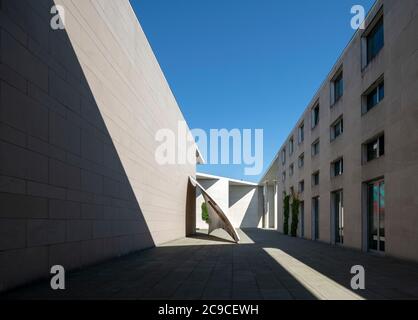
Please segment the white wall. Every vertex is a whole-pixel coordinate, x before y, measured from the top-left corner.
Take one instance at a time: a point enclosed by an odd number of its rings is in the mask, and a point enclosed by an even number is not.
[[[235,227],[246,228],[255,228],[259,226],[261,219],[261,211],[259,211],[259,205],[258,201],[259,197],[259,186],[246,186],[230,185],[229,190],[230,202],[229,213],[229,217],[232,223]]]
[[[249,185],[238,185],[230,181],[230,179],[221,177],[217,177],[212,179],[202,178],[197,181],[202,185],[223,210],[235,228],[258,228],[261,218],[261,213],[259,203],[259,192],[262,192],[259,186]],[[206,223],[202,220],[202,215],[201,206],[204,200],[200,192],[197,192],[196,207],[196,227],[199,229],[207,229],[208,227]]]

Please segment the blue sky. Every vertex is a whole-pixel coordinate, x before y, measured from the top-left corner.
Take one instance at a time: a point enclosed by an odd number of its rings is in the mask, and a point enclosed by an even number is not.
[[[349,26],[352,17],[350,10],[353,5],[360,4],[368,11],[373,4],[374,0],[218,0],[130,0],[134,9],[190,128],[215,129],[253,129],[260,128],[264,130],[264,172],[281,145],[351,38],[355,31]],[[202,172],[257,182],[261,176],[244,176],[244,165],[211,165],[199,166],[198,170]]]

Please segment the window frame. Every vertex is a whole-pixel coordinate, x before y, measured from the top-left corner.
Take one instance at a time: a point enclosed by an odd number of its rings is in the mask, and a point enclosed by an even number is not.
[[[318,156],[320,152],[320,139],[318,139],[314,141],[311,145],[311,156],[314,157]],[[313,151],[316,150],[315,146],[317,145],[318,146],[317,150],[318,149],[316,153]]]
[[[281,160],[283,166],[286,162],[286,148],[283,148],[281,152]]]
[[[289,170],[289,177],[293,177],[294,173],[294,163],[292,163],[291,165],[290,163]]]
[[[344,162],[343,157],[339,157],[341,158],[338,158],[332,162],[331,163],[331,177],[335,178],[343,175],[344,173]],[[339,164],[339,169],[340,169],[338,174],[336,174],[336,164]]]
[[[305,125],[303,121],[298,127],[298,145],[302,144],[304,142],[305,138],[305,134],[304,129],[305,131]]]
[[[366,56],[367,62],[366,60],[367,65],[371,63],[379,54],[382,49],[384,48],[385,44],[385,39],[384,34],[385,36],[384,27],[384,22],[383,15],[382,15],[380,16],[379,16],[375,24],[371,26],[368,33],[366,37]],[[374,52],[369,52],[374,48],[371,48],[370,41],[371,41],[371,37],[377,37],[379,33],[379,28],[381,27],[382,29],[382,42],[380,47]]]
[[[312,108],[311,111],[311,129],[313,130],[318,127],[320,120],[320,105],[318,101]],[[316,110],[318,110],[317,113],[316,115]]]
[[[294,137],[292,136],[289,140],[288,144],[289,150],[289,156],[292,156],[294,152]]]
[[[330,129],[330,141],[332,142],[343,135],[344,131],[344,126],[343,117],[342,115],[339,117],[331,124]],[[336,130],[335,129],[337,125],[340,125],[340,132],[337,136],[336,134]]]
[[[304,164],[305,160],[304,162],[305,158],[305,154],[303,152],[298,158],[298,167],[299,169],[303,168],[305,163]],[[299,164],[302,162],[302,165]]]
[[[362,60],[361,64],[362,72],[364,72],[367,68],[380,54],[385,46],[385,23],[384,19],[383,4],[373,18],[363,33],[361,37],[361,56]],[[382,45],[379,49],[374,56],[370,57],[369,54],[369,39],[376,29],[382,23],[383,33],[383,40]]]
[[[300,182],[299,180],[298,187],[298,191],[300,194],[304,193],[305,189],[305,182],[306,181],[302,180]]]
[[[382,101],[384,101],[386,95],[385,84],[385,80],[384,75],[382,75],[363,93],[362,98],[362,115],[364,115],[368,113],[372,110],[380,105]],[[369,96],[376,91],[378,99],[377,103],[371,106],[369,106]],[[381,87],[383,87],[383,97],[379,96],[381,95]]]
[[[319,186],[320,182],[320,172],[319,170],[312,173],[311,177],[312,183],[312,187],[314,187]],[[317,180],[316,178],[317,176]]]
[[[330,92],[331,100],[331,108],[341,100],[344,95],[344,77],[343,66],[340,66],[335,73],[331,80],[331,86],[330,84],[331,94]],[[338,86],[337,85],[338,83],[342,84]],[[339,88],[341,89],[337,91],[338,87]]]
[[[364,165],[379,159],[385,156],[386,151],[385,148],[386,146],[385,133],[383,132],[379,134],[370,139],[363,143],[363,163]],[[376,157],[370,158],[369,157],[369,146],[377,143]]]

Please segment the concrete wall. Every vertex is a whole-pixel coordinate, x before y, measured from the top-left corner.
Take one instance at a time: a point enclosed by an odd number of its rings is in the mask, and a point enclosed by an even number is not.
[[[262,209],[260,206],[259,198],[262,191],[258,185],[252,185],[238,184],[227,178],[222,177],[210,178],[198,178],[198,181],[218,204],[230,220],[232,224],[235,228],[256,228],[261,226]],[[198,229],[207,229],[208,225],[202,220],[202,215],[201,206],[204,201],[202,194],[197,190],[196,205],[196,225]]]
[[[185,236],[187,176],[195,174],[195,165],[173,166],[159,166],[153,158],[156,146],[155,133],[161,128],[169,128],[177,133],[177,124],[183,117],[132,9],[128,0],[55,1],[65,7],[66,30],[53,31],[50,27],[52,0],[2,0],[0,14],[0,275],[0,291],[49,275],[50,266],[60,264],[69,270]]]
[[[263,211],[259,211],[258,197],[259,199],[258,193],[262,192],[259,187],[250,186],[230,185],[229,190],[229,217],[233,225],[240,228],[256,228],[260,225],[261,217],[261,212]]]
[[[418,185],[418,90],[418,2],[414,0],[386,0],[378,1],[366,22],[367,27],[383,4],[385,45],[376,58],[363,71],[361,61],[362,43],[362,33],[358,32],[332,70],[283,145],[286,148],[291,135],[295,141],[295,152],[291,155],[287,152],[286,163],[279,162],[276,179],[280,181],[279,194],[279,231],[283,230],[282,221],[283,209],[281,203],[283,190],[288,193],[292,185],[297,191],[299,181],[305,180],[305,192],[300,196],[305,203],[304,233],[306,238],[311,239],[311,205],[312,197],[320,196],[320,241],[331,242],[331,191],[343,189],[345,213],[345,246],[360,249],[365,249],[364,231],[367,226],[364,219],[365,213],[362,187],[364,183],[377,178],[384,177],[386,184],[386,254],[407,259],[418,260],[418,205],[416,192]],[[365,115],[361,113],[362,95],[383,73],[385,82],[385,98],[381,103]],[[368,164],[362,165],[362,144],[380,132],[385,134],[385,156]],[[331,81],[339,67],[343,69],[344,79],[344,95],[338,103],[331,107],[330,97]],[[330,143],[330,125],[341,115],[344,119],[344,134],[334,141]],[[344,174],[337,178],[332,178],[330,172],[330,163],[339,157],[344,157]],[[318,101],[320,105],[320,121],[317,127],[311,131],[311,109]],[[297,144],[298,127],[303,121],[305,125],[305,141],[301,144]],[[320,155],[311,158],[311,145],[318,137],[320,141]],[[311,174],[320,169],[320,184],[316,187],[311,187]],[[305,167],[298,169],[298,156],[305,153]],[[289,178],[289,166],[293,163],[295,167],[295,174]],[[287,173],[285,182],[282,182],[282,171]]]

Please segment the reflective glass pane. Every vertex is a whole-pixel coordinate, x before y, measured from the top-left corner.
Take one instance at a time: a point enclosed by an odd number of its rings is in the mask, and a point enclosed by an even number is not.
[[[379,186],[379,250],[381,251],[385,251],[385,183],[381,182]]]
[[[385,185],[384,181],[381,181],[370,184],[368,188],[369,226],[369,248],[372,250],[384,252],[385,250]]]

